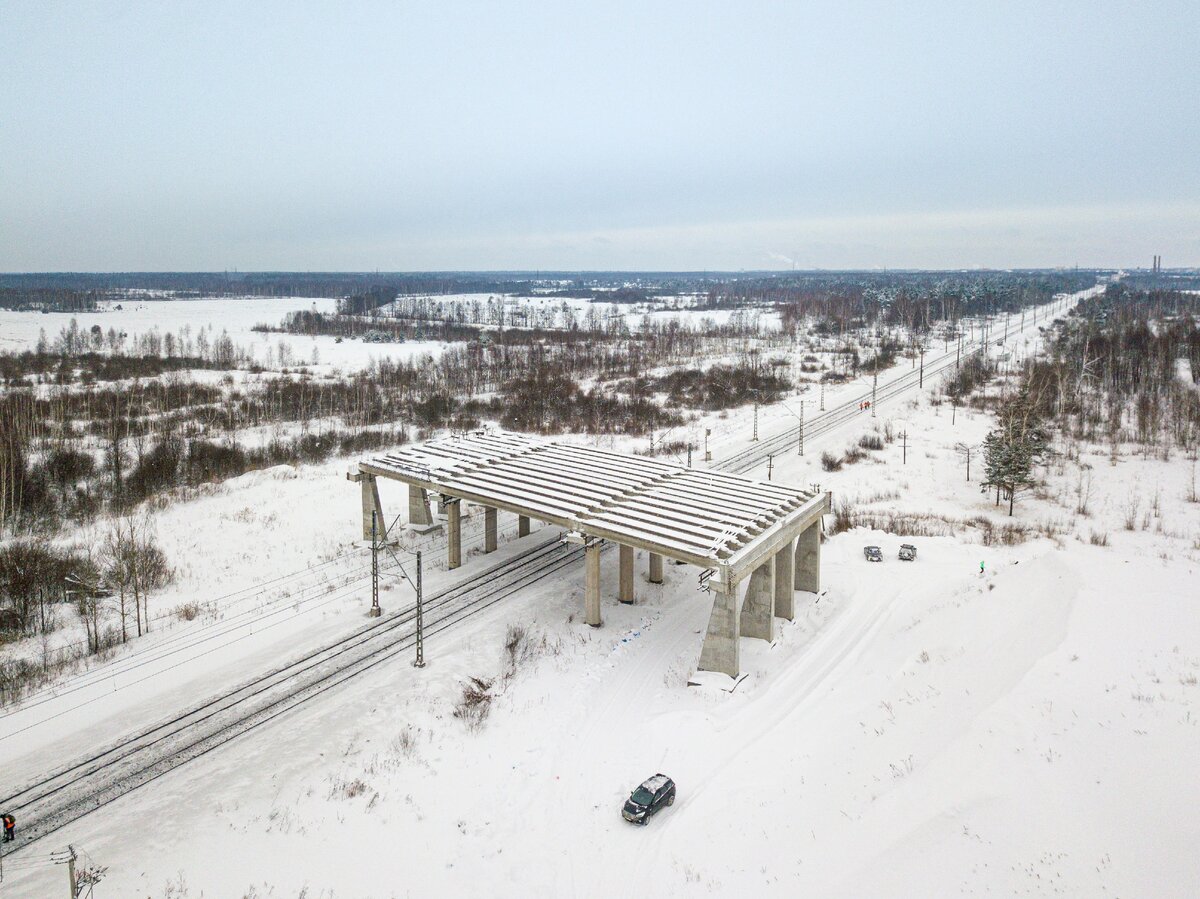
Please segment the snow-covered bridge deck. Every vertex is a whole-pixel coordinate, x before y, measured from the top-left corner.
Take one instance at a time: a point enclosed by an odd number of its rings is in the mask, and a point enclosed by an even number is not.
[[[577,445],[535,440],[521,435],[481,433],[430,441],[361,461],[350,475],[363,486],[364,534],[369,537],[372,511],[384,522],[374,479],[382,477],[409,484],[409,523],[419,526],[433,524],[427,493],[436,491],[446,503],[450,567],[461,563],[460,500],[485,506],[485,552],[496,547],[496,511],[502,509],[519,515],[521,535],[528,532],[530,517],[563,527],[587,548],[587,623],[599,626],[599,539],[621,545],[620,601],[633,602],[633,557],[635,547],[650,553],[650,582],[661,583],[663,556],[713,570],[719,596],[714,621],[727,593],[733,597],[724,617],[740,618],[749,635],[772,637],[774,615],[792,617],[793,589],[816,590],[819,583],[819,521],[829,507],[828,493],[713,471],[691,469],[643,457],[615,453]],[[736,633],[732,662],[722,660],[715,668],[736,673]],[[749,576],[746,603],[737,602],[738,584]],[[708,656],[713,626],[704,653]]]

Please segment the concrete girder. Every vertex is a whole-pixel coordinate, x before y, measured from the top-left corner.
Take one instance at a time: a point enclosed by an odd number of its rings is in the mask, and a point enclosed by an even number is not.
[[[520,515],[518,517],[518,537],[528,536],[531,532],[530,525],[530,516]]]
[[[455,475],[453,495],[481,505],[491,505],[521,515],[533,513],[541,520],[617,543],[627,543],[649,551],[659,551],[668,557],[704,568],[714,566],[713,550],[705,541],[681,536],[675,527],[660,528],[629,521],[606,521],[604,515],[589,514],[581,518],[571,499],[562,493],[557,484],[550,485],[542,481],[536,486],[492,478],[477,481],[465,475]],[[789,511],[759,538],[769,544],[780,543],[800,525],[829,510],[829,494],[823,494],[798,502],[787,502]],[[778,546],[762,545],[748,553],[743,540],[737,540],[738,548],[731,556],[728,549],[720,552],[722,566],[728,565],[736,579],[743,579],[761,562],[760,555],[772,555]],[[425,473],[401,472],[382,464],[367,461],[358,463],[358,471],[399,480],[428,489],[445,492],[445,486]],[[770,489],[770,485],[756,484],[761,488]]]

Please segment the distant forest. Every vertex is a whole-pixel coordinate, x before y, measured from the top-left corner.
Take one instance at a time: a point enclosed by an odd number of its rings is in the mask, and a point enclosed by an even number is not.
[[[700,308],[732,308],[744,304],[748,298],[784,303],[807,299],[815,294],[851,294],[855,300],[883,292],[931,293],[939,283],[950,282],[959,290],[965,285],[978,285],[982,294],[997,282],[1009,285],[1015,280],[1041,288],[1068,289],[1076,283],[1094,283],[1095,271],[1032,270],[1021,273],[977,271],[945,272],[909,271],[861,272],[529,272],[323,273],[319,272],[111,273],[54,273],[0,274],[0,308],[78,312],[91,311],[99,300],[154,299],[143,295],[129,296],[130,291],[164,291],[179,299],[219,296],[280,297],[330,297],[350,301],[345,311],[360,314],[397,296],[488,293],[565,298],[601,299],[611,303],[638,303],[666,295],[697,295]]]

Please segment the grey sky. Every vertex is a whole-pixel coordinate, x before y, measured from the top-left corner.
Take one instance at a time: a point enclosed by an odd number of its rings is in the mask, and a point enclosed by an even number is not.
[[[717,3],[689,2],[267,3],[7,2],[0,11],[0,271],[77,270],[644,268],[924,267],[1146,264],[1155,252],[1169,265],[1200,265],[1200,9],[1193,2]]]

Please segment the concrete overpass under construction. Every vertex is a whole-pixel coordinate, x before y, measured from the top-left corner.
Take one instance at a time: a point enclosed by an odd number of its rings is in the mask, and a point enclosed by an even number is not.
[[[440,438],[358,462],[348,476],[362,486],[363,537],[371,537],[372,513],[380,524],[385,521],[377,487],[378,477],[408,484],[410,525],[432,526],[431,494],[437,494],[446,515],[449,568],[461,565],[461,502],[475,503],[485,508],[485,553],[497,549],[497,517],[500,510],[518,515],[518,536],[529,534],[531,518],[564,528],[565,540],[585,546],[585,622],[598,628],[601,624],[600,550],[604,540],[619,545],[619,602],[635,603],[634,555],[637,548],[649,553],[649,582],[662,584],[664,557],[702,568],[701,582],[715,596],[698,668],[738,676],[740,636],[773,640],[776,616],[791,620],[794,615],[796,591],[819,592],[821,516],[830,510],[830,494],[708,470],[696,470],[647,458],[504,433]]]

